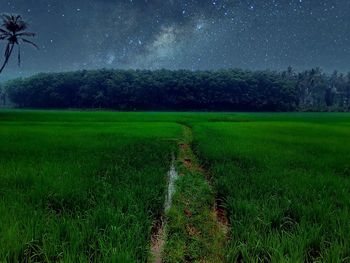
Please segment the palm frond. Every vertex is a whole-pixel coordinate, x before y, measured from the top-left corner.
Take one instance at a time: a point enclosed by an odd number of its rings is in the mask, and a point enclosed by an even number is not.
[[[8,14],[3,14],[1,15],[4,23],[6,23],[6,21],[8,21],[12,19],[12,16]]]
[[[30,44],[36,48],[37,49],[39,49],[39,47],[33,42],[23,38],[21,38],[22,41],[26,43]]]
[[[3,25],[1,26],[5,28],[9,31],[14,33],[19,32],[25,30],[28,26],[26,22],[24,21],[20,15],[12,15],[4,14],[3,16],[2,14],[3,21]]]
[[[18,60],[18,65],[20,68],[21,64],[21,52],[19,44],[18,47],[18,58],[17,56]]]
[[[1,34],[0,32],[0,40],[2,40],[9,37],[11,35],[6,33]]]
[[[4,54],[6,60],[9,56],[10,54],[10,44],[11,46],[10,42],[8,42],[5,49],[5,53]]]
[[[33,37],[37,34],[30,32],[21,32],[23,33],[18,33],[17,36],[22,36]]]
[[[9,34],[9,32],[5,30],[0,28],[0,32],[3,34]]]
[[[16,15],[14,16],[13,14],[14,21],[17,22],[20,20],[22,20],[21,15]]]
[[[28,25],[27,23],[22,20],[16,22],[18,29],[18,31],[22,31],[26,29],[27,29]]]

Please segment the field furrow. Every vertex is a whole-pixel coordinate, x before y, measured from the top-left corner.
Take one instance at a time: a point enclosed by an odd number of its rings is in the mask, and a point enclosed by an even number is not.
[[[173,263],[178,262],[222,262],[224,259],[224,253],[223,249],[226,241],[225,232],[217,217],[215,206],[215,195],[209,183],[206,179],[204,170],[200,166],[196,157],[191,149],[193,138],[191,127],[183,125],[183,136],[179,143],[178,164],[179,178],[176,183],[176,189],[173,200],[173,204],[167,213],[166,238],[165,248],[163,256],[163,262]]]

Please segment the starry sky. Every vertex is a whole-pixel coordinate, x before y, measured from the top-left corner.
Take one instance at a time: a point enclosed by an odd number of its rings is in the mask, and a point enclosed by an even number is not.
[[[30,23],[30,30],[38,34],[35,41],[40,47],[39,52],[30,46],[23,47],[23,66],[19,69],[15,62],[15,55],[1,77],[6,78],[29,75],[38,72],[44,72],[102,68],[181,69],[200,70],[230,68],[261,69],[281,70],[291,66],[298,70],[319,66],[326,71],[338,70],[345,72],[350,71],[350,0],[166,0],[0,0],[0,13],[19,13]],[[0,42],[0,47],[4,48],[5,44]]]

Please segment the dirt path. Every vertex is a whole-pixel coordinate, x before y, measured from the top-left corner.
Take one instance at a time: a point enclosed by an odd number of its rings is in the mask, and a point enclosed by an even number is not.
[[[176,190],[173,199],[173,203],[167,214],[166,239],[163,255],[163,262],[224,262],[224,249],[227,239],[228,225],[225,213],[216,202],[215,194],[208,180],[209,177],[205,171],[200,165],[191,147],[193,141],[193,137],[191,128],[183,124],[183,137],[179,144],[179,149],[177,161],[177,166],[179,177],[176,186]]]
[[[160,222],[159,224],[157,223],[152,232],[151,249],[151,255],[149,261],[149,262],[158,263],[162,263],[162,253],[165,242],[165,226],[164,222]]]
[[[183,128],[183,135],[181,139],[178,143],[178,150],[177,159],[173,158],[172,164],[168,173],[168,188],[165,205],[165,218],[160,219],[153,229],[150,263],[201,262],[208,262],[212,263],[225,261],[224,252],[224,248],[226,244],[229,227],[225,212],[215,197],[215,194],[210,183],[208,174],[200,165],[192,149],[193,136],[191,127],[181,124]]]

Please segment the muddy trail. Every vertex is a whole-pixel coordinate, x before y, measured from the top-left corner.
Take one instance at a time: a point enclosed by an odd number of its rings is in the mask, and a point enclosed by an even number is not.
[[[216,200],[214,191],[210,183],[208,174],[200,165],[192,149],[193,136],[191,128],[186,125],[182,124],[183,132],[182,138],[178,142],[178,151],[176,159],[174,157],[168,175],[168,188],[165,205],[165,218],[157,225],[152,238],[151,261],[156,263],[165,262],[225,262],[224,249],[227,241],[228,229],[228,222],[225,211],[221,207],[220,203]]]

